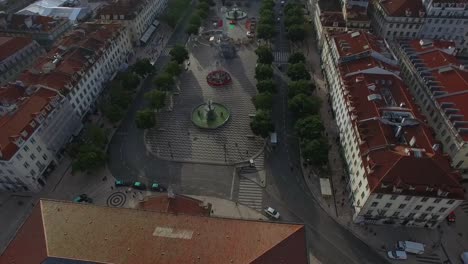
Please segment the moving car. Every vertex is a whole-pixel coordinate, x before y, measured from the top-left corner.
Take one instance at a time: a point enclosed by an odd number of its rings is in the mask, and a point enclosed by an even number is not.
[[[407,255],[405,251],[395,250],[391,251],[388,251],[387,254],[390,259],[402,260],[406,260],[407,259]]]
[[[281,1],[280,4],[283,6],[285,3],[285,1]]]
[[[447,217],[448,224],[449,223],[454,223],[456,220],[456,216],[454,211],[452,211]]]
[[[74,198],[73,202],[80,203],[82,202],[91,203],[93,202],[92,198],[88,197],[86,194],[82,194],[78,196],[79,197]]]
[[[138,182],[134,182],[132,185],[133,188],[140,190],[144,190],[146,188],[145,184],[142,183],[142,182],[136,181]]]
[[[280,218],[280,216],[279,212],[278,212],[274,209],[270,207],[268,207],[264,209],[264,211],[267,215],[268,216],[271,218],[276,219],[276,220]]]
[[[417,254],[423,254],[424,252],[424,244],[416,242],[408,241],[398,241],[397,243],[397,247],[399,250],[403,250],[408,253]]]
[[[151,188],[151,190],[161,192],[166,192],[167,190],[167,189],[164,185],[156,183],[152,183]]]
[[[115,185],[116,187],[125,186],[131,186],[132,183],[128,181],[118,180],[115,181]]]

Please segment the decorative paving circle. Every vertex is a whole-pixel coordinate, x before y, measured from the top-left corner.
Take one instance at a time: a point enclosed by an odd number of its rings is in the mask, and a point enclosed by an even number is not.
[[[231,75],[227,72],[223,70],[216,70],[209,73],[208,74],[206,78],[208,84],[212,87],[221,87],[232,84],[232,80]]]
[[[209,102],[198,105],[192,112],[191,118],[193,123],[200,128],[210,129],[214,129],[222,126],[228,121],[230,117],[230,113],[228,109],[223,105],[218,103],[214,103],[210,101]]]
[[[121,207],[125,204],[126,200],[127,199],[125,194],[122,192],[115,192],[109,196],[107,200],[107,204],[108,206],[117,207]]]

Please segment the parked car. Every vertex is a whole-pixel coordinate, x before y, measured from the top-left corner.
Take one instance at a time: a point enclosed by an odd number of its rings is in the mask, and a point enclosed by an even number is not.
[[[408,253],[417,254],[423,254],[425,249],[424,248],[424,244],[416,242],[410,241],[398,241],[397,243],[397,247],[399,250],[403,250]]]
[[[115,180],[115,185],[116,187],[127,186],[131,186],[132,184],[131,182],[127,181],[119,180]]]
[[[280,218],[280,213],[276,211],[276,210],[271,207],[268,207],[264,209],[264,211],[267,215],[269,217],[277,220],[278,219]]]
[[[247,31],[246,35],[248,35],[246,36],[250,38],[254,37],[254,33],[250,31]]]
[[[133,183],[132,186],[135,189],[142,190],[146,189],[146,187],[144,183],[137,181]]]
[[[161,192],[166,192],[167,190],[167,189],[164,185],[156,183],[152,183],[151,188],[151,190]]]
[[[92,203],[93,202],[92,198],[88,197],[86,194],[82,194],[72,200],[75,202],[78,203],[84,202],[88,203]]]
[[[407,255],[405,251],[395,250],[391,251],[388,251],[387,254],[390,259],[402,260],[406,260],[407,259]]]
[[[456,220],[456,216],[454,211],[452,211],[447,217],[447,219],[446,217],[448,223],[454,223]]]
[[[234,20],[230,20],[229,24],[231,25],[235,25],[236,23],[236,21]]]

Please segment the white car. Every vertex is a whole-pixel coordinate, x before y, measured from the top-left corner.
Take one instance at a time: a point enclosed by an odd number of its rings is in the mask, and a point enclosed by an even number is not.
[[[393,251],[388,251],[387,254],[390,259],[402,260],[406,260],[407,259],[407,255],[405,251],[395,250]]]
[[[280,4],[283,5],[285,4],[285,1],[281,1]]]
[[[279,219],[280,217],[279,211],[278,213],[275,209],[274,209],[270,207],[268,207],[264,209],[264,211],[267,215],[268,216],[275,219]]]
[[[246,37],[253,37],[254,35],[254,33],[250,31],[247,31],[246,35],[248,36]]]

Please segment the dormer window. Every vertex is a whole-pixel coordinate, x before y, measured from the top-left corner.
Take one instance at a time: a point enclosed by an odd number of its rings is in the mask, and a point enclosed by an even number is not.
[[[31,127],[35,128],[36,126],[36,122],[35,121],[31,121],[30,124]]]
[[[393,188],[393,192],[396,193],[401,193],[402,191],[402,189],[395,186]]]
[[[438,188],[437,195],[443,197],[444,197],[448,196],[449,192],[439,189]]]
[[[435,189],[433,188],[428,186],[427,188],[426,186],[426,190],[427,192],[431,192]]]
[[[381,184],[381,188],[385,189],[383,188],[387,188],[390,186],[388,185],[387,185],[383,183]]]
[[[28,136],[28,132],[24,130],[21,132],[21,136],[25,138]]]
[[[46,107],[45,107],[47,111],[50,111],[51,109],[50,105],[46,105]]]

